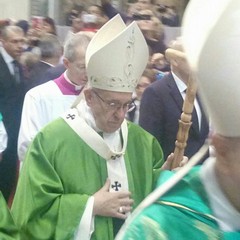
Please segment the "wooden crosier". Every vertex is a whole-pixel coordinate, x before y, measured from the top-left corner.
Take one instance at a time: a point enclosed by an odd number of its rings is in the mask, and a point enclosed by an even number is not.
[[[183,158],[185,149],[187,145],[188,136],[190,127],[191,127],[192,121],[192,114],[194,107],[194,101],[196,96],[197,86],[196,81],[191,73],[189,73],[188,76],[187,85],[186,96],[183,105],[182,109],[182,113],[179,120],[179,127],[176,139],[174,153],[174,159],[171,168],[172,169],[179,167],[179,165]],[[177,50],[171,49],[167,49],[165,54],[166,58],[170,61],[175,61],[178,68],[179,65],[179,71],[183,71],[186,69],[181,69],[181,66],[184,66],[184,64],[180,64],[178,63],[183,62],[187,65],[185,55],[183,52]]]

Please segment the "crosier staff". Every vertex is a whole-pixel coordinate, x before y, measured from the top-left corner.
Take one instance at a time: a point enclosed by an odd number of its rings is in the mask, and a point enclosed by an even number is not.
[[[192,121],[192,114],[194,106],[194,101],[196,96],[197,86],[196,81],[191,73],[186,74],[187,85],[186,96],[183,105],[182,109],[182,113],[179,120],[179,127],[176,139],[174,153],[174,159],[171,168],[172,169],[179,167],[181,161],[182,161],[184,154],[185,149],[187,145],[188,136],[190,127],[191,127]],[[167,49],[165,53],[166,58],[180,70],[178,71],[183,71],[186,69],[182,69],[181,66],[185,66],[187,64],[185,54],[181,51],[180,51],[173,49]]]

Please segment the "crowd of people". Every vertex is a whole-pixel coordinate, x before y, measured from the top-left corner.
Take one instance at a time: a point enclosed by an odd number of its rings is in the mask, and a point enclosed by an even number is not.
[[[180,26],[179,15],[174,7],[162,1],[138,0],[129,6],[127,13],[120,12],[113,7],[110,0],[101,0],[101,4],[87,6],[75,4],[67,16],[66,23],[71,27],[63,43],[59,40],[54,19],[47,17],[31,21],[24,20],[14,21],[0,21],[0,201],[0,216],[4,216],[4,220],[0,224],[0,238],[9,239],[100,239],[113,240],[126,220],[139,205],[157,186],[161,186],[188,165],[187,161],[199,151],[209,137],[213,139],[214,152],[206,151],[198,162],[198,167],[185,176],[170,192],[154,202],[126,227],[119,239],[146,239],[149,235],[156,239],[186,239],[177,225],[181,218],[190,222],[196,218],[205,228],[192,224],[192,228],[186,236],[194,236],[195,228],[197,234],[205,236],[207,226],[215,230],[217,237],[229,236],[238,237],[240,225],[232,223],[240,222],[239,203],[239,192],[235,188],[239,180],[238,173],[237,151],[239,143],[238,131],[231,131],[233,127],[237,128],[239,124],[224,117],[225,110],[216,111],[225,91],[223,80],[224,75],[216,65],[211,66],[216,70],[209,75],[208,66],[203,56],[210,59],[211,64],[217,61],[214,55],[225,42],[231,41],[224,35],[218,45],[213,45],[210,38],[219,37],[221,32],[218,28],[222,24],[217,14],[211,14],[211,18],[218,23],[208,31],[203,20],[200,33],[207,36],[212,30],[213,36],[203,39],[189,33],[197,26],[188,19],[194,15],[195,19],[203,17],[196,13],[197,1],[192,0],[187,10],[183,36],[165,46],[163,26]],[[198,77],[200,87],[188,113],[190,125],[185,126],[184,136],[188,140],[182,147],[185,152],[176,166],[174,149],[178,146],[176,140],[179,136],[179,123],[184,105],[188,99],[188,88],[193,75]],[[230,12],[238,9],[239,3],[235,0],[224,0],[225,4],[219,4],[218,11],[226,15],[227,22],[223,25],[232,33],[236,32]],[[206,218],[201,208],[193,208],[196,193],[199,199],[206,192],[209,200],[201,199],[203,205],[209,213],[213,207],[213,217]],[[233,178],[229,176],[227,159],[236,167]],[[229,207],[225,215],[217,214],[224,202]],[[216,206],[214,193],[225,201]],[[193,198],[189,205],[185,197],[187,189]],[[221,99],[212,99],[210,89],[216,89],[220,93],[213,96]],[[229,52],[221,52],[227,54],[234,66],[237,61]],[[232,69],[229,81],[235,81],[237,75]],[[224,61],[228,74],[233,67]],[[239,88],[231,87],[232,97]],[[187,209],[195,214],[192,218],[188,217]],[[227,189],[230,182],[236,191]],[[168,232],[169,224],[177,229]],[[206,186],[208,177],[212,182],[210,187]],[[232,123],[232,128],[227,126],[226,119]],[[199,49],[199,54],[195,53],[193,45]],[[183,209],[181,215],[175,215],[179,209]],[[178,196],[184,197],[178,202]],[[209,4],[205,1],[206,9]],[[229,220],[232,215],[234,220]]]

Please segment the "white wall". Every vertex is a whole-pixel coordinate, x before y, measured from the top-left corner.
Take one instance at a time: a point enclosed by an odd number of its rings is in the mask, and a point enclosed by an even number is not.
[[[17,20],[22,19],[29,20],[30,5],[29,4],[30,0],[0,0],[0,19],[10,18],[11,19],[15,19]]]

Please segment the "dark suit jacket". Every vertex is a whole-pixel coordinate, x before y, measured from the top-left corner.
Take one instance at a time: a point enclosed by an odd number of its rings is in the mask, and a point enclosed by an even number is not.
[[[48,64],[40,61],[33,65],[33,66],[31,70],[30,71],[27,83],[27,90],[31,90],[30,89],[43,83],[44,83],[44,78],[43,78],[45,73],[48,69],[53,68],[53,67]]]
[[[21,114],[24,96],[25,93],[23,73],[21,66],[19,64],[20,79],[20,83],[16,83],[15,79],[10,72],[8,67],[0,53],[0,111],[3,116],[3,122],[5,126],[8,136],[8,144],[7,148],[4,152],[2,161],[0,164],[0,188],[2,191],[4,196],[7,198],[10,192],[15,180],[14,178],[16,173],[17,155],[17,141],[19,128],[20,124]]]
[[[42,81],[43,83],[49,81],[49,80],[53,80],[61,76],[62,74],[66,69],[64,65],[63,64],[59,64],[54,67],[47,69],[45,73],[43,74]]]
[[[171,73],[169,73],[161,79],[157,81],[152,84],[144,91],[141,102],[139,124],[146,130],[155,136],[158,140],[163,150],[165,158],[172,152],[174,151],[177,132],[178,132],[178,121],[182,112],[183,100]],[[192,115],[192,125],[189,132],[189,136],[186,149],[185,150],[185,156],[190,157],[196,153],[203,144],[205,140],[208,136],[209,128],[208,122],[201,106],[199,99],[198,100],[202,112],[201,127],[201,131],[199,131],[197,116],[195,108]]]

